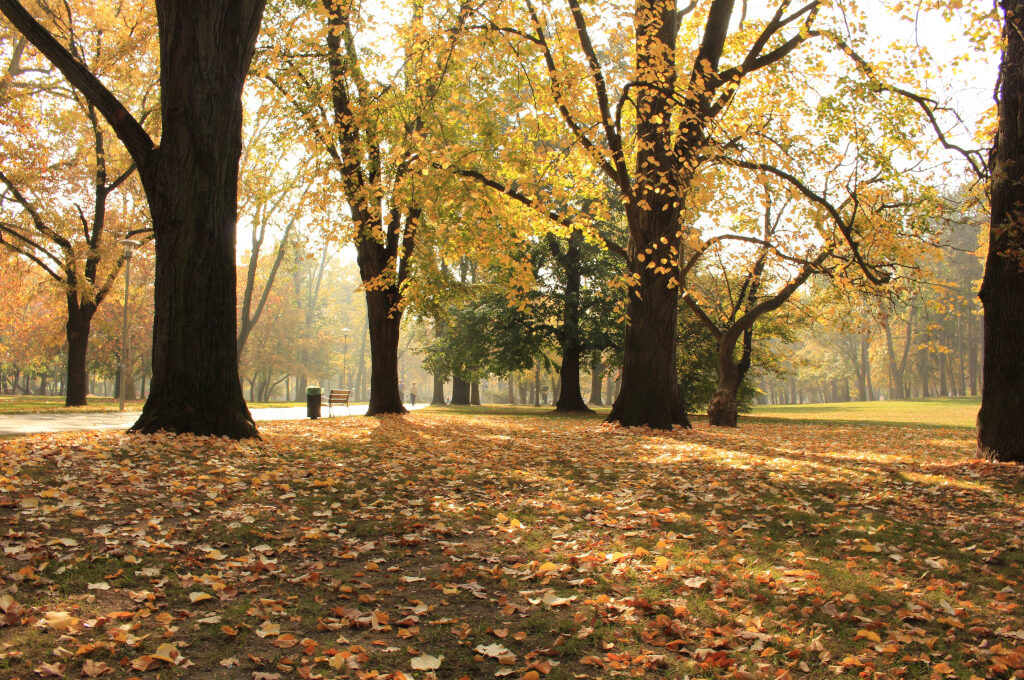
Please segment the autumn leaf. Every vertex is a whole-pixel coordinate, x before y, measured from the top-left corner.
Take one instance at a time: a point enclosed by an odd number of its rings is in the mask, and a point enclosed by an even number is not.
[[[99,662],[88,659],[83,663],[82,673],[84,676],[91,677],[98,677],[107,673],[112,673],[114,669],[102,661]]]
[[[427,654],[423,654],[411,659],[410,663],[413,670],[419,670],[430,671],[440,668],[444,656],[435,657]]]
[[[34,669],[34,673],[38,674],[44,677],[62,677],[66,669],[64,664],[58,662],[56,663],[42,663]]]

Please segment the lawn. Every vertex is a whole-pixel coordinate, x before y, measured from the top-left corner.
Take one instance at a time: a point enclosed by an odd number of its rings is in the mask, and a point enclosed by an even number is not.
[[[610,427],[595,419],[424,410],[405,417],[353,417],[263,424],[261,442],[103,432],[40,436],[0,442],[0,677],[206,678],[528,678],[1006,678],[1024,667],[1024,536],[1024,470],[977,460],[972,432],[959,428],[753,422],[732,430],[707,427],[669,433]]]
[[[869,422],[899,424],[937,425],[968,428],[974,428],[981,397],[948,397],[901,401],[848,402],[837,403],[772,406],[755,406],[750,416],[791,419],[805,422],[822,421]]]
[[[0,395],[0,414],[63,413],[91,413],[114,412],[119,411],[119,399],[112,397],[89,396],[87,407],[64,407],[65,398],[61,396],[9,395]],[[140,400],[128,400],[126,404],[126,410],[135,411],[141,410],[144,402]]]

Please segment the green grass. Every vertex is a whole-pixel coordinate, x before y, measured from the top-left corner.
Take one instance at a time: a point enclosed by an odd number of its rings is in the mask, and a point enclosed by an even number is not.
[[[808,423],[823,421],[846,423],[908,424],[932,426],[974,428],[981,397],[944,397],[902,401],[851,402],[754,407],[752,413],[742,418],[771,419],[782,419]]]
[[[116,412],[119,408],[119,401],[113,397],[89,396],[87,407],[64,407],[65,398],[61,396],[3,395],[0,399],[0,414],[64,413],[91,413]],[[126,410],[142,410],[143,400],[128,400],[126,404]]]
[[[605,418],[610,411],[610,407],[591,407],[594,413],[557,413],[552,405],[537,406],[517,404],[484,404],[479,406],[461,405],[429,406],[425,409],[431,412],[456,415],[483,416],[548,416],[560,418]]]

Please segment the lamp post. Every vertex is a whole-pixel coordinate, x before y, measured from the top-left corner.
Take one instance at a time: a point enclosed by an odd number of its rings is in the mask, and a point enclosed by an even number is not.
[[[127,356],[129,344],[128,331],[128,301],[130,274],[130,264],[134,248],[141,244],[137,241],[125,238],[117,242],[124,247],[125,265],[125,283],[123,309],[122,340],[120,363],[120,397],[119,410],[123,412],[125,408],[125,399],[127,379]]]
[[[350,338],[351,330],[347,328],[343,328],[341,331],[343,345],[341,365],[342,370],[339,382],[339,388],[344,389],[345,388],[344,384],[347,372],[347,349]]]

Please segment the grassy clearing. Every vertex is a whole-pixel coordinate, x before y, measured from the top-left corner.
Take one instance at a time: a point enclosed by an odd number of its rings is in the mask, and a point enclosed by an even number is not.
[[[902,401],[848,402],[838,403],[770,406],[755,406],[750,416],[740,416],[747,419],[752,417],[791,420],[802,422],[828,421],[832,422],[929,425],[947,427],[974,428],[981,397],[947,397]]]
[[[1007,678],[1024,666],[1024,618],[1018,599],[1024,584],[1024,471],[975,459],[971,432],[964,429],[755,423],[733,430],[697,428],[669,433],[613,428],[594,419],[447,410],[384,418],[345,417],[264,425],[260,442],[113,433],[75,433],[0,441],[0,640],[0,677],[34,678],[53,669],[66,677],[143,678],[428,678],[431,666],[437,678],[866,678]]]

